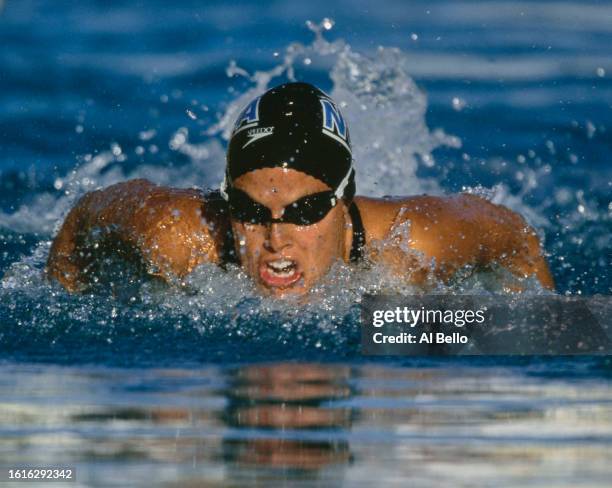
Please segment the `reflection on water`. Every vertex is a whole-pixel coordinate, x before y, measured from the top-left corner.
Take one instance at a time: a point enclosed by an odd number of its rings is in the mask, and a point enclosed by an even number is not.
[[[0,370],[0,457],[2,465],[76,465],[80,486],[126,486],[126,478],[131,486],[243,486],[248,485],[359,486],[410,484],[414,486],[519,486],[609,486],[612,432],[612,393],[605,375],[554,375],[559,366],[473,367],[449,362],[419,366],[312,364],[283,363],[222,368],[145,370],[93,369],[3,365]],[[559,365],[567,370],[585,370],[584,360]],[[610,368],[604,358],[596,367]]]
[[[334,468],[334,478],[341,478],[341,467],[351,461],[349,444],[339,433],[351,428],[351,407],[334,407],[333,401],[350,398],[351,393],[348,383],[350,372],[349,367],[311,364],[280,364],[258,366],[247,366],[234,371],[227,391],[228,403],[223,416],[228,427],[237,429],[237,433],[225,438],[223,456],[226,463],[232,467],[233,478],[259,482],[267,484],[280,477],[320,480],[323,470]],[[247,435],[255,429],[261,433],[255,437]]]

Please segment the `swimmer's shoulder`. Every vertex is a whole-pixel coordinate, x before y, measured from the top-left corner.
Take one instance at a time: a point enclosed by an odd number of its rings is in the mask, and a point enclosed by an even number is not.
[[[366,232],[366,236],[375,239],[385,239],[396,225],[409,220],[413,232],[424,233],[437,233],[442,227],[451,233],[465,229],[475,222],[481,224],[485,221],[505,221],[509,224],[515,225],[520,218],[516,213],[500,205],[494,204],[478,196],[467,194],[455,194],[444,196],[419,195],[403,197],[387,197],[381,198],[355,197],[355,202],[360,211]]]
[[[489,231],[490,227],[512,229],[517,225],[499,225],[501,220],[515,220],[516,214],[505,208],[491,203],[479,197],[465,194],[456,194],[445,196],[420,195],[405,197],[379,198],[367,198],[359,197],[355,199],[362,216],[366,233],[366,242],[385,241],[397,232],[405,222],[409,222],[408,234],[401,232],[402,239],[408,239],[406,245],[429,256],[447,262],[461,260],[468,256],[472,260],[476,259],[483,245],[490,247],[500,237],[509,242],[516,240],[509,237],[510,232],[504,232],[503,238],[498,231],[495,236]]]
[[[447,196],[431,196],[425,195],[400,198],[372,198],[356,197],[355,201],[360,211],[366,232],[366,239],[387,240],[402,223],[409,221],[407,244],[413,249],[422,253],[427,258],[435,258],[441,276],[450,276],[457,269],[466,265],[486,266],[491,263],[499,263],[520,277],[535,275],[544,286],[554,290],[554,281],[542,252],[541,244],[537,234],[521,215],[502,205],[495,204],[479,196],[467,194],[456,194]]]
[[[183,276],[190,272],[195,266],[205,262],[219,263],[224,236],[227,231],[228,221],[224,205],[214,192],[206,191],[196,188],[178,188],[156,185],[146,180],[130,180],[108,188],[103,192],[109,195],[114,194],[115,205],[109,206],[115,215],[108,215],[108,222],[116,222],[129,219],[122,227],[131,234],[130,240],[135,243],[147,260],[159,269],[159,274],[165,277],[170,275]]]
[[[432,216],[433,211],[442,209],[445,204],[439,197],[424,195],[417,196],[377,198],[356,196],[354,200],[360,212],[366,234],[366,241],[383,240],[388,237],[394,227],[404,221],[409,220],[417,226],[424,225],[427,218]]]
[[[162,262],[177,275],[182,276],[188,273],[196,266],[204,262],[219,263],[223,246],[223,240],[228,230],[229,222],[225,202],[213,191],[207,191],[195,188],[177,188],[161,186],[151,189],[139,213],[144,226],[139,233],[144,242],[143,248],[147,249],[153,261]]]
[[[74,291],[86,288],[92,275],[87,271],[96,259],[101,259],[106,253],[117,254],[128,260],[139,259],[145,264],[148,273],[170,281],[183,277],[200,264],[207,263],[219,264],[229,223],[225,202],[215,196],[214,192],[207,192],[194,188],[183,189],[157,185],[145,179],[134,179],[86,193],[69,212],[51,246],[47,263],[47,271],[68,289]]]

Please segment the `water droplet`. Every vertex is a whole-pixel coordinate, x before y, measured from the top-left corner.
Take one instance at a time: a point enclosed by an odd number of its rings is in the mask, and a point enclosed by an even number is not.
[[[192,111],[190,109],[186,109],[186,113],[189,118],[193,120],[196,120],[197,118],[196,114]]]
[[[305,66],[306,65],[310,65],[312,62],[312,61],[309,57],[305,58],[303,62]]]
[[[429,167],[433,167],[435,163],[433,157],[429,154],[423,154],[421,157],[421,159],[425,166]]]
[[[453,109],[457,111],[461,111],[464,107],[465,109],[466,104],[465,100],[462,99],[458,97],[453,97],[452,101],[452,105]]]
[[[589,120],[588,120],[586,124],[587,133],[587,137],[590,139],[593,138],[594,135],[596,131],[596,128],[593,123]]]
[[[596,73],[598,77],[602,78],[605,76],[606,72],[604,68],[603,67],[599,67],[596,69]]]
[[[118,143],[114,143],[112,144],[111,145],[111,150],[112,154],[116,157],[121,155],[122,154],[122,150]]]
[[[80,124],[75,127],[75,132],[79,134],[83,132],[84,131],[84,127]]]
[[[143,141],[147,141],[152,139],[156,134],[156,130],[150,129],[152,130],[143,131],[139,132],[139,139]]]
[[[328,18],[324,18],[322,22],[322,25],[325,30],[330,30],[332,29],[334,25],[334,21],[333,20]]]
[[[418,39],[418,35],[416,33],[412,33],[410,37],[412,41],[417,41]]]
[[[180,127],[173,136],[169,143],[169,147],[173,150],[177,150],[183,146],[187,142],[188,130],[184,127]]]

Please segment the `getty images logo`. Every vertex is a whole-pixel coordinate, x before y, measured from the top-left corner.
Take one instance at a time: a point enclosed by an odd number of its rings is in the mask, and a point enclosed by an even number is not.
[[[327,98],[320,98],[320,102],[322,107],[323,123],[322,133],[338,141],[350,151],[348,136],[348,128],[340,112],[332,101]]]

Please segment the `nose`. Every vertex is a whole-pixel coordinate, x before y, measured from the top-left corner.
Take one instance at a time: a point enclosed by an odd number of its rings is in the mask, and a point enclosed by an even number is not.
[[[278,252],[291,245],[291,239],[289,230],[286,228],[291,224],[281,223],[270,223],[267,227],[267,232],[266,239],[263,246],[270,252]]]

